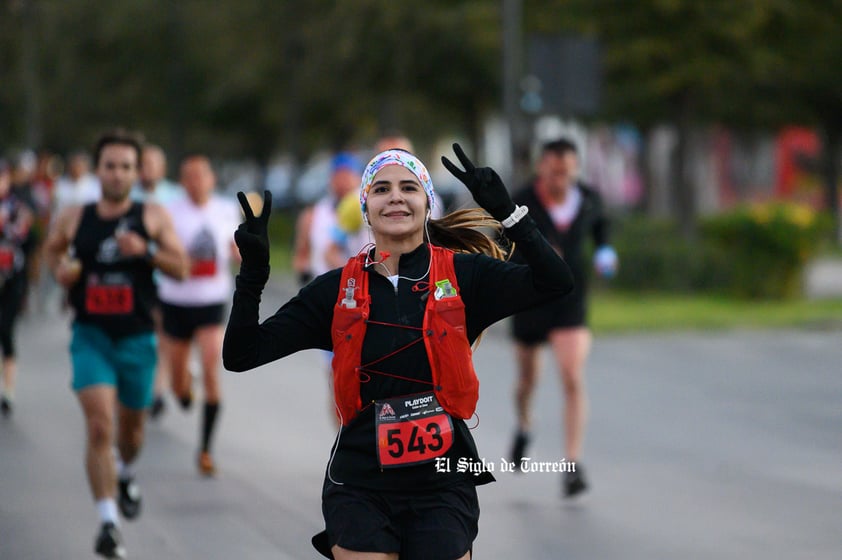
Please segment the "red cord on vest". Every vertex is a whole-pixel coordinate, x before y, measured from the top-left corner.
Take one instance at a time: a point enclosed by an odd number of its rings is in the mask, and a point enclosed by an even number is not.
[[[375,370],[365,370],[364,373],[371,374],[375,374],[398,379],[411,382],[433,386],[432,381],[426,381],[407,377]]]
[[[358,378],[361,384],[369,382],[371,379],[371,377],[368,372],[363,371],[362,366],[355,368]]]
[[[430,286],[429,282],[425,281],[419,281],[412,286],[411,291],[415,293],[429,290]]]
[[[367,367],[383,361],[390,357],[395,355],[420,342],[423,342],[423,337],[416,339],[397,349],[377,359],[372,361],[365,364],[361,364],[359,368],[365,368]]]
[[[366,319],[366,324],[372,324],[391,327],[402,328],[410,330],[415,330],[420,331],[424,329],[421,327],[417,327],[409,325],[404,325],[392,323],[377,321]]]
[[[370,259],[367,253],[366,256],[366,266],[370,266],[383,263],[387,259],[389,258],[390,254],[389,252],[381,251],[380,254],[380,260],[374,261]]]

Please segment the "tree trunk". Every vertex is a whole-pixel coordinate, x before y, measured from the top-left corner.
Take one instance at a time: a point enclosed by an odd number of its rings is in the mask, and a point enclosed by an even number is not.
[[[826,202],[828,210],[834,222],[834,239],[837,244],[842,245],[842,215],[840,215],[839,192],[839,179],[840,175],[839,164],[839,156],[842,145],[842,130],[837,126],[836,121],[826,123],[824,133],[823,175],[825,186]]]
[[[642,190],[642,195],[637,205],[637,209],[644,211],[646,215],[651,216],[655,214],[652,208],[652,173],[650,165],[650,140],[653,129],[649,126],[644,126],[640,131],[641,142],[640,149],[638,156],[638,161]]]
[[[504,110],[510,134],[511,176],[503,178],[507,184],[518,185],[525,181],[529,175],[531,168],[529,153],[531,138],[531,132],[527,127],[520,109],[520,82],[523,72],[522,0],[502,0],[503,42],[502,64],[503,68],[503,98]]]
[[[33,0],[23,0],[20,5],[21,13],[22,40],[21,51],[21,79],[25,95],[24,118],[25,144],[28,148],[39,149],[43,138],[42,106],[38,38],[37,7]]]
[[[168,154],[170,161],[179,162],[185,153],[185,137],[187,103],[185,98],[187,85],[185,80],[184,49],[184,13],[178,2],[173,2],[168,5],[167,20],[167,40],[170,53],[170,57],[167,64],[168,84],[167,90],[169,131],[170,143]]]
[[[690,158],[690,152],[693,115],[693,106],[690,94],[686,91],[679,97],[678,130],[678,139],[676,148],[673,187],[675,209],[680,230],[685,238],[693,238],[696,233],[696,201],[693,181],[688,177],[688,169]]]

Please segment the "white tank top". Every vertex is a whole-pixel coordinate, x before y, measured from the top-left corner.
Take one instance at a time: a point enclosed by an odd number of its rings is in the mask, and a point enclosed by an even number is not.
[[[332,234],[336,225],[335,199],[331,196],[326,196],[318,201],[313,208],[312,222],[309,233],[310,251],[310,270],[313,276],[318,276],[330,270],[325,257],[327,251],[333,239]]]
[[[187,279],[181,281],[162,275],[159,284],[159,296],[162,301],[173,305],[190,306],[211,305],[224,303],[230,300],[233,287],[231,267],[231,244],[234,232],[242,220],[239,210],[234,201],[214,195],[204,206],[198,208],[188,196],[175,201],[167,207],[172,217],[177,235],[184,246],[190,260],[190,273]]]

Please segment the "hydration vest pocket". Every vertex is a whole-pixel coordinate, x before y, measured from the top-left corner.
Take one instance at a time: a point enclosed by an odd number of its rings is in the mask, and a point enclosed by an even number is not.
[[[442,321],[438,330],[428,334],[431,347],[435,349],[430,359],[438,361],[438,370],[447,376],[447,392],[437,391],[437,395],[441,403],[457,418],[466,419],[473,415],[479,387],[479,382],[473,369],[471,360],[442,362],[439,356],[471,356],[472,350],[466,336],[464,324],[464,304],[460,298],[447,298],[435,302],[436,310]]]

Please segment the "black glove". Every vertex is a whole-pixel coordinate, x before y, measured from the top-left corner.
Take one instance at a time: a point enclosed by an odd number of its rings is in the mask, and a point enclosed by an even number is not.
[[[271,212],[272,197],[270,191],[264,191],[263,207],[260,215],[256,218],[244,193],[240,191],[236,194],[245,215],[245,221],[239,226],[234,235],[235,242],[241,254],[243,268],[258,269],[269,269],[269,243],[267,227],[269,216]]]
[[[445,168],[449,171],[466,186],[479,206],[488,212],[492,217],[501,222],[510,216],[516,208],[506,188],[498,174],[491,167],[475,167],[457,143],[453,143],[453,151],[466,170],[461,170],[445,157],[440,157]]]

